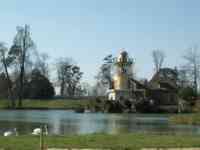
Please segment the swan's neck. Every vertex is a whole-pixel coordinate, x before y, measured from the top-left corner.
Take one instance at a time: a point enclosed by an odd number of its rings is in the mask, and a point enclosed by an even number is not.
[[[16,136],[18,136],[18,133],[16,128],[14,131]]]
[[[48,129],[46,125],[45,128],[45,134],[48,135]]]

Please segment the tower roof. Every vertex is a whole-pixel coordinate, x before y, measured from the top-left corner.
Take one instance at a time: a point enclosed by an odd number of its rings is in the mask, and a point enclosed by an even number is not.
[[[118,62],[127,62],[128,60],[128,53],[127,52],[123,50],[124,51],[121,51],[118,57]]]

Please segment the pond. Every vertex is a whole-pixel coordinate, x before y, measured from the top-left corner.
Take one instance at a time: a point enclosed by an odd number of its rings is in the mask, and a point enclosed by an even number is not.
[[[40,127],[40,125],[48,125],[48,132],[51,134],[65,135],[74,134],[102,133],[116,134],[119,133],[131,133],[129,132],[138,133],[146,133],[169,134],[200,134],[200,126],[180,125],[172,125],[168,123],[169,115],[160,114],[117,114],[95,113],[86,113],[80,114],[72,111],[58,110],[0,110],[0,134],[3,135],[3,132],[17,128],[19,134],[31,134],[32,130],[36,128]]]

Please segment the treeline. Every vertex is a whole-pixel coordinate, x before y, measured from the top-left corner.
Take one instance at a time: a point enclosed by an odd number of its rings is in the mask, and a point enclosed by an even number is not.
[[[80,68],[73,59],[69,58],[70,57],[57,58],[54,63],[55,67],[53,71],[50,69],[48,61],[50,57],[45,53],[40,53],[37,49],[36,44],[32,38],[29,26],[25,25],[24,27],[17,27],[17,29],[10,47],[5,44],[7,42],[0,42],[0,99],[9,99],[12,107],[22,107],[22,99],[50,99],[54,97],[56,92],[60,93],[60,97],[71,97],[94,96],[105,96],[107,89],[111,88],[112,77],[113,61],[114,57],[111,55],[106,56],[103,60],[102,64],[95,78],[96,82],[94,86],[90,86],[90,84],[81,81],[83,74]],[[177,84],[179,88],[179,96],[184,99],[189,101],[198,97],[198,92],[200,77],[200,55],[197,47],[193,47],[185,51],[182,58],[176,58],[183,60],[183,64],[180,67],[175,64],[178,75],[177,80]],[[155,73],[165,66],[164,65],[166,56],[162,50],[152,50],[152,60],[154,64]],[[148,80],[137,78],[137,72],[133,69],[133,76],[142,82],[146,82]],[[52,81],[52,73],[56,77]]]
[[[72,59],[65,57],[57,59],[55,63],[56,76],[56,80],[53,84],[50,80],[50,71],[48,62],[49,56],[45,53],[39,53],[37,49],[33,39],[32,40],[30,29],[28,25],[17,27],[16,35],[14,36],[13,41],[10,47],[9,47],[3,42],[0,43],[0,99],[10,99],[10,106],[14,108],[17,107],[22,107],[22,100],[26,98],[27,99],[49,99],[55,97],[55,87],[59,87],[61,96],[63,97],[66,96],[73,97],[78,95],[79,96],[86,94],[85,86],[80,83],[83,73],[80,68]]]

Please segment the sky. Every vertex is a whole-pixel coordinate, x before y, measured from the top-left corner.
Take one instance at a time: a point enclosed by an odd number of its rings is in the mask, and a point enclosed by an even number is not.
[[[182,58],[186,50],[194,45],[200,45],[200,0],[110,0],[3,0],[0,5],[0,41],[6,42],[8,46],[11,45],[14,36],[16,32],[16,26],[22,26],[26,24],[30,25],[32,38],[36,44],[39,52],[49,54],[51,62],[60,57],[72,57],[81,68],[84,73],[83,80],[92,84],[104,57],[109,54],[117,55],[123,47],[135,61],[135,68],[138,78],[146,78],[150,79],[154,71],[151,53],[153,49],[160,49],[165,52],[166,58],[164,65],[166,67],[171,67],[180,66],[184,61]]]

